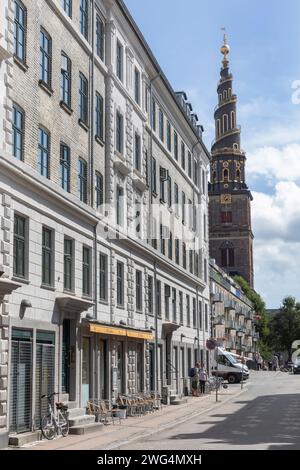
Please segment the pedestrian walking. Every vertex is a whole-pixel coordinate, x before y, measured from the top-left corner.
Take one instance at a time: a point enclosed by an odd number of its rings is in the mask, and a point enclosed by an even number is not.
[[[262,365],[263,361],[262,356],[261,357],[260,353],[258,353],[257,364],[257,369],[258,371],[262,369]]]
[[[277,370],[279,366],[279,361],[278,356],[274,354],[273,358],[272,359],[272,369],[273,371],[277,371]]]
[[[208,375],[203,363],[201,366],[199,372],[199,378],[200,390],[200,394],[203,395],[205,394],[205,389],[206,383],[208,379]]]
[[[192,395],[194,396],[198,396],[199,386],[199,378],[200,364],[197,362],[196,361],[195,367],[192,368],[190,372],[191,381]]]

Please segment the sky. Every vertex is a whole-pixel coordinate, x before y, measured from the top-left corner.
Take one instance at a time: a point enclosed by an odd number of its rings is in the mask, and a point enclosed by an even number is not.
[[[124,0],[174,90],[185,90],[205,130],[202,138],[209,150],[214,136],[213,110],[217,102],[216,88],[222,59],[219,49],[222,43],[222,27],[226,27],[231,51],[229,57],[231,71],[234,77],[234,91],[238,96],[238,123],[242,126],[241,145],[247,155],[247,183],[253,194],[252,211],[252,221],[254,236],[254,264],[255,288],[265,300],[268,308],[278,308],[285,296],[291,295],[300,301],[300,56],[300,0],[295,0],[187,0]]]

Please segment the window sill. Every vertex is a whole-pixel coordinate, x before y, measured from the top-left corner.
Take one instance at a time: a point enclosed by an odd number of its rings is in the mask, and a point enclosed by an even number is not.
[[[13,59],[15,64],[18,65],[21,70],[25,72],[27,71],[29,67],[28,66],[25,61],[23,61],[15,55],[14,54]]]
[[[136,313],[138,314],[142,314],[143,313],[142,309],[136,309]]]
[[[83,120],[79,118],[78,120],[78,124],[87,132],[88,132],[89,128],[88,124],[83,121]]]
[[[165,205],[165,201],[164,200],[160,198],[159,200],[161,204]]]
[[[120,309],[125,310],[125,305],[121,305],[117,304],[117,308]]]
[[[108,305],[109,305],[108,300],[101,300],[100,298],[99,303],[99,304]]]
[[[69,105],[63,101],[61,99],[60,104],[60,106],[63,110],[67,112],[67,114],[72,115],[73,111]]]
[[[49,285],[45,284],[41,284],[41,285],[40,287],[47,290],[51,291],[55,291],[56,290],[54,286]]]
[[[152,196],[155,198],[157,198],[158,194],[154,191],[152,191]]]
[[[103,148],[105,144],[105,143],[99,136],[95,135],[95,139],[97,143],[99,143]]]
[[[64,289],[63,288],[63,293],[71,295],[69,294],[74,295],[75,295],[75,291],[74,290]]]
[[[93,300],[91,296],[92,295],[87,294],[83,294],[82,297],[84,300],[92,301]]]
[[[30,281],[28,279],[16,276],[13,276],[12,279],[14,281],[29,285],[30,283]]]
[[[50,96],[54,95],[53,94],[53,91],[47,83],[42,80],[38,80],[40,81],[38,82],[40,87]]]

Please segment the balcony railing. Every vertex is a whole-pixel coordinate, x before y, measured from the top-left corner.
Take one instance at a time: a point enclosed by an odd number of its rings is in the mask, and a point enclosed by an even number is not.
[[[227,340],[226,343],[226,348],[232,349],[236,349],[236,342],[233,340]]]
[[[234,320],[230,319],[226,319],[225,322],[225,327],[228,328],[236,330],[237,328],[237,322]]]
[[[218,316],[214,318],[213,321],[214,325],[225,325],[225,318],[222,316]]]

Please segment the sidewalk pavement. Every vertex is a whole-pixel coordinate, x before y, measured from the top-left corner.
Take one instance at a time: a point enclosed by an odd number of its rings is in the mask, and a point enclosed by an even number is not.
[[[116,449],[125,444],[131,443],[138,440],[145,439],[149,436],[162,430],[174,427],[194,417],[202,414],[231,400],[247,390],[247,386],[245,383],[242,391],[239,385],[228,386],[228,389],[221,389],[218,393],[218,400],[217,404],[215,391],[202,397],[187,397],[187,403],[176,405],[163,405],[161,410],[139,417],[129,417],[122,421],[122,424],[112,424],[101,426],[100,430],[90,434],[78,436],[74,435],[70,435],[66,437],[59,437],[52,441],[43,440],[30,445],[23,446],[22,449],[39,450],[92,450],[90,449],[105,450]]]

